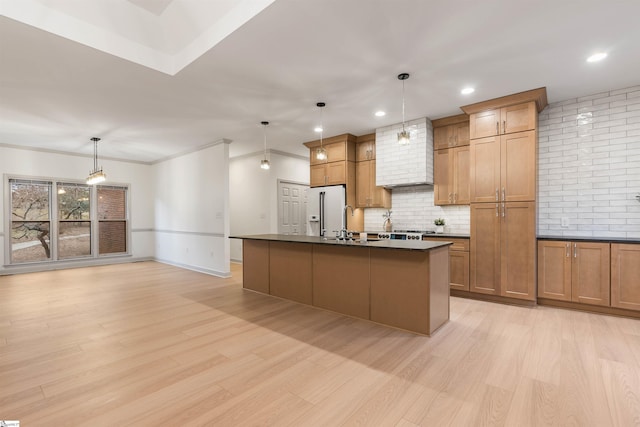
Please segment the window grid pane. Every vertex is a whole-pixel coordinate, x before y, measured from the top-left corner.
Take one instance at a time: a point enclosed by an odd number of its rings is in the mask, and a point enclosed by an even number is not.
[[[58,232],[58,259],[64,259],[91,256],[91,221],[60,221]]]
[[[98,224],[99,235],[98,238],[98,253],[101,255],[106,254],[127,253],[127,188],[108,186],[98,186],[97,190],[98,202],[97,206],[99,223]]]

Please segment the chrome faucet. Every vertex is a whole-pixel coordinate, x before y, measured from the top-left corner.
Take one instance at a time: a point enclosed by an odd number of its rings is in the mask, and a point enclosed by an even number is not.
[[[344,206],[343,213],[343,229],[341,230],[340,237],[346,240],[349,234],[348,228],[347,225],[347,210],[351,208],[351,215],[353,218],[354,214],[354,210],[352,206],[348,204]]]

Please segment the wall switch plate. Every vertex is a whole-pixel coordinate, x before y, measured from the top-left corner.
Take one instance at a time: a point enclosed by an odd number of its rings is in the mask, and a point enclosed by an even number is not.
[[[570,227],[569,226],[569,218],[567,217],[562,217],[561,220],[561,227],[566,228]]]

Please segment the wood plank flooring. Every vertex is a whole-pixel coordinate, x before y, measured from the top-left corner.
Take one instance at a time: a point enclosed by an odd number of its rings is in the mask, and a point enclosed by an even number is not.
[[[145,262],[0,277],[0,419],[20,420],[23,426],[241,426],[264,425],[293,426],[392,426],[495,425],[518,426],[565,425],[588,426],[640,426],[640,321],[546,307],[527,308],[456,298],[451,298],[451,321],[429,338],[243,290],[241,265],[233,265],[231,279],[222,279],[153,262]]]

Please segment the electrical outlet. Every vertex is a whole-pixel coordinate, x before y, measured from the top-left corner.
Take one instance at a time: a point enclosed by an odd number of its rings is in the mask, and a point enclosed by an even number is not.
[[[562,217],[561,220],[561,227],[564,228],[568,228],[569,226],[569,218],[567,217]]]

